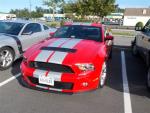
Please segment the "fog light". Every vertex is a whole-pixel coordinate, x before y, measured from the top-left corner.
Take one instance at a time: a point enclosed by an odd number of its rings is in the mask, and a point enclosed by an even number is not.
[[[87,82],[83,82],[82,85],[82,86],[87,87],[88,85],[88,83]]]

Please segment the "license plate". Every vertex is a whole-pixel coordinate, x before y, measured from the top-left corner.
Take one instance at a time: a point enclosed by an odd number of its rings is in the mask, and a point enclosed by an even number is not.
[[[42,84],[53,86],[54,86],[54,78],[50,77],[43,76],[39,76],[39,83]]]

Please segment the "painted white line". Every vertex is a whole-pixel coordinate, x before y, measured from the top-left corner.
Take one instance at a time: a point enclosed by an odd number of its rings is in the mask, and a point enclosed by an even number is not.
[[[22,75],[20,74],[22,73],[20,73],[16,75],[0,83],[0,87],[1,87],[12,81]]]
[[[124,112],[127,113],[132,113],[131,99],[130,96],[129,88],[127,76],[126,68],[126,64],[125,55],[124,51],[121,51],[121,55],[122,69],[122,75],[123,83],[124,97]]]

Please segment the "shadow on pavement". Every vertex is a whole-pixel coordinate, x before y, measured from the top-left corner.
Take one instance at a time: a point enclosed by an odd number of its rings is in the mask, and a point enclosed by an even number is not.
[[[109,61],[108,66],[108,75],[110,75],[107,82],[107,86],[113,89],[117,90],[121,92],[123,92],[122,76],[121,61],[121,51],[123,51],[125,52],[126,68],[127,74],[129,85],[130,93],[134,95],[143,96],[150,98],[150,91],[149,93],[146,86],[146,82],[147,68],[144,61],[140,56],[136,57],[132,55],[131,48],[132,47],[126,46],[114,46],[113,51],[113,55],[111,60]]]
[[[22,61],[22,58],[17,59],[14,63],[13,62],[11,73],[14,75],[16,75],[22,72],[20,70],[20,65]]]

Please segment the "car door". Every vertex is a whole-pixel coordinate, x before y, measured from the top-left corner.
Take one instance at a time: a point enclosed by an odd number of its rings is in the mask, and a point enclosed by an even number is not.
[[[143,34],[142,41],[143,45],[142,46],[145,60],[148,66],[150,65],[149,63],[150,61],[149,62],[150,58],[149,60],[150,56],[149,52],[150,50],[150,21],[149,21],[144,28],[144,33]]]
[[[150,20],[149,20],[144,27],[141,33],[139,33],[137,39],[136,38],[137,42],[137,46],[138,46],[141,53],[145,55],[143,56],[147,56],[148,50],[150,50]]]
[[[22,44],[23,51],[24,51],[30,47],[34,44],[35,44],[40,41],[42,40],[41,35],[42,29],[40,24],[36,23],[31,23],[27,25],[26,26],[20,35],[19,38]]]
[[[50,33],[52,32],[48,26],[44,25],[42,25],[43,27],[43,33],[41,34],[43,38],[44,39],[50,37]]]

